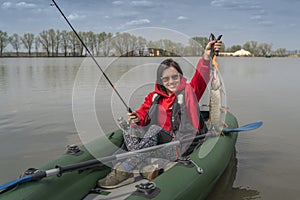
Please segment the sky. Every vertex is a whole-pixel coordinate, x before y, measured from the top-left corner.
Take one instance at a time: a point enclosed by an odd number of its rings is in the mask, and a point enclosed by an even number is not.
[[[155,27],[174,30],[190,37],[196,36],[207,37],[212,33],[216,35],[223,34],[222,40],[227,48],[233,45],[242,45],[248,41],[254,41],[271,44],[273,49],[284,48],[288,50],[300,50],[300,43],[298,39],[300,32],[300,0],[56,0],[57,3],[77,31],[109,32],[114,34],[118,32],[125,32],[136,28]],[[6,32],[10,35],[14,33],[22,34],[27,33],[32,33],[37,34],[44,30],[52,29],[65,30],[71,30],[56,8],[50,5],[52,0],[0,0],[0,30]]]

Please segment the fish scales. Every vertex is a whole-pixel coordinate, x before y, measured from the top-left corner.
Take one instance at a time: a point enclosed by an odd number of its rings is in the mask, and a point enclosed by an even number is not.
[[[222,83],[219,76],[218,71],[215,66],[211,66],[211,74],[212,80],[211,78],[210,97],[210,113],[208,125],[213,129],[219,134],[223,133],[222,132],[223,126],[226,125],[222,118],[222,114],[224,111],[222,104]]]
[[[223,132],[222,131],[223,123],[221,115],[221,107],[222,109],[221,100],[221,85],[218,84],[216,88],[215,88],[212,86],[211,85],[210,95],[210,120],[211,124],[215,130],[219,133]],[[219,82],[219,80],[214,80],[212,81],[212,85],[217,85],[214,83],[213,82]]]

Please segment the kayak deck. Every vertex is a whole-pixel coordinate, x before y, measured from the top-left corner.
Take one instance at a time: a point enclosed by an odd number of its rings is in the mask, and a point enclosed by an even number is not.
[[[237,133],[232,133],[232,134],[225,136],[207,138],[205,142],[189,156],[190,158],[196,165],[185,166],[180,164],[177,164],[169,170],[157,177],[152,181],[160,191],[156,196],[152,196],[151,199],[205,199],[227,166],[234,151],[234,148],[237,137]],[[137,194],[137,190],[136,186],[142,182],[140,180],[129,185],[114,189],[106,190],[98,188],[99,194],[92,193],[86,196],[85,200],[118,199],[149,199],[150,197],[141,193]],[[232,114],[228,114],[226,123],[231,127],[234,128],[238,127],[236,119]],[[197,166],[203,170],[203,174],[197,171]],[[144,179],[143,182],[150,182]],[[104,195],[100,193],[104,191]]]
[[[204,173],[200,175],[195,166],[191,167],[177,164],[167,171],[158,176],[152,181],[156,186],[159,191],[152,199],[205,199],[227,166],[234,151],[234,148],[237,137],[237,133],[232,133],[225,136],[207,138],[204,143],[188,156],[195,164],[203,169]],[[64,174],[60,177],[56,176],[47,177],[39,181],[30,182],[19,185],[7,191],[0,195],[0,199],[11,200],[20,199],[20,195],[24,199],[32,200],[49,199],[61,200],[68,199],[80,200],[97,199],[146,199],[148,198],[135,194],[136,188],[135,186],[147,180],[142,179],[137,176],[137,182],[117,189],[109,190],[97,190],[97,181],[103,178],[110,172],[110,168],[102,165],[80,170],[76,170]],[[64,166],[102,157],[112,155],[123,143],[122,131],[118,130],[109,135],[108,137],[112,143],[108,143],[106,138],[100,138],[80,148],[83,152],[81,155],[72,155],[66,154],[50,162],[41,168],[41,170],[53,169],[57,166]],[[237,120],[229,111],[226,116],[226,122],[230,129],[238,127]],[[98,152],[97,155],[91,155],[87,149],[93,149],[93,152]]]

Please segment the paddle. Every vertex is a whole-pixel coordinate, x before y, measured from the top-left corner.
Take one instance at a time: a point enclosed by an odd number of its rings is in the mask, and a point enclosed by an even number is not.
[[[5,190],[20,184],[32,181],[37,181],[50,176],[56,175],[60,175],[64,173],[89,167],[103,163],[114,161],[118,161],[122,160],[139,153],[144,153],[164,148],[172,146],[178,146],[191,141],[195,139],[203,139],[207,137],[213,137],[217,135],[213,133],[209,132],[208,133],[196,136],[195,138],[187,139],[179,141],[174,141],[167,143],[146,148],[134,151],[127,152],[110,156],[103,157],[99,159],[94,159],[62,167],[57,165],[56,168],[44,171],[40,170],[36,170],[32,175],[27,175],[17,179],[13,180],[2,185],[0,185],[0,191]],[[229,134],[235,132],[248,131],[256,129],[260,127],[264,122],[254,122],[249,124],[248,124],[238,128],[228,129],[223,130],[224,134]]]
[[[140,153],[144,153],[164,148],[171,146],[178,146],[188,141],[191,141],[191,139],[185,139],[187,140],[179,141],[175,141],[142,149],[134,151],[127,152],[110,156],[99,158],[101,159],[94,159],[74,164],[62,167],[60,166],[56,166],[56,168],[47,170],[45,171],[39,170],[35,171],[32,175],[27,175],[17,179],[11,181],[4,184],[0,186],[0,191],[2,191],[8,189],[17,185],[20,184],[32,181],[37,181],[43,179],[43,178],[55,175],[60,175],[66,172],[68,172],[98,165],[101,163],[105,163],[116,160],[118,161]],[[199,138],[205,138],[206,134],[202,135],[200,135]]]
[[[255,122],[242,126],[238,128],[229,129],[225,129],[224,128],[223,133],[227,134],[233,132],[237,132],[248,131],[256,129],[260,127],[261,125],[262,127],[263,122],[261,121],[257,122]]]

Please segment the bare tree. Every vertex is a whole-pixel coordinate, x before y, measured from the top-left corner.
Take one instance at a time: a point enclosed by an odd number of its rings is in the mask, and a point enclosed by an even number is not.
[[[129,38],[127,49],[127,53],[132,52],[134,56],[134,52],[138,50],[139,46],[138,37],[134,36],[136,35],[130,35],[129,33],[129,37],[128,40]]]
[[[64,56],[67,56],[69,45],[70,47],[70,42],[69,38],[70,38],[69,34],[66,30],[62,30],[64,31],[61,31],[61,47],[62,51],[64,54]]]
[[[16,52],[16,55],[19,56],[19,50],[21,46],[21,39],[18,34],[14,33],[13,35],[9,37],[9,41],[12,47]]]
[[[46,52],[48,57],[49,55],[50,57],[50,41],[48,31],[45,30],[43,31],[39,34],[39,38],[41,45],[42,43],[43,48]]]
[[[97,35],[97,54],[98,56],[101,49],[103,53],[103,56],[109,56],[109,54],[112,48],[112,39],[113,35],[111,33],[107,33],[103,32]]]
[[[21,39],[24,46],[28,51],[29,56],[31,56],[31,52],[32,46],[34,42],[34,34],[30,33],[25,33]]]
[[[7,33],[8,32],[4,32],[0,30],[0,56],[4,55],[3,54],[4,49],[7,45],[9,41],[9,39]]]
[[[84,47],[82,43],[78,40],[77,46],[76,46],[80,57],[81,56],[84,54]],[[86,33],[84,32],[79,32],[78,34],[82,41],[85,41],[86,39]]]
[[[192,40],[189,41],[193,52],[192,53],[193,55],[197,55],[198,56],[203,54],[204,50],[205,47],[208,42],[209,41],[207,37],[201,37],[195,36],[197,37],[193,37]]]
[[[269,56],[271,54],[272,44],[265,43],[261,43],[260,45],[259,43],[258,49],[259,47],[260,55],[263,56]]]
[[[166,39],[162,39],[157,41],[147,41],[144,37],[132,35],[128,33],[116,33],[115,37],[110,33],[103,32],[96,34],[91,31],[87,32],[78,32],[79,36],[93,55],[108,56],[113,52],[115,56],[149,55],[169,56],[180,55],[198,56],[203,54],[204,47],[208,42],[208,38],[196,36],[190,39],[187,45]],[[26,33],[21,37],[16,33],[9,37],[6,32],[0,31],[0,56],[3,56],[3,52],[6,46],[10,43],[18,57],[22,44],[28,51],[29,57],[34,44],[37,57],[40,46],[42,47],[47,56],[58,56],[61,51],[66,56],[82,56],[84,53],[84,47],[77,37],[74,32],[70,32],[50,29],[48,30],[44,30],[36,37],[31,33]],[[263,43],[259,43],[255,41],[248,41],[243,46],[239,45],[234,45],[226,49],[226,51],[236,51],[242,48],[251,52],[255,56],[268,56],[272,54],[279,56],[285,56],[289,54],[297,54],[299,51],[289,51],[284,48],[280,48],[274,51],[272,49],[272,44]],[[225,51],[225,45],[222,44],[221,51]]]
[[[55,53],[57,57],[59,53],[59,48],[61,44],[61,39],[62,39],[60,30],[56,30],[55,35]]]
[[[35,48],[36,56],[38,56],[40,44],[41,44],[40,41],[40,40],[39,36],[36,36],[34,40]]]
[[[231,46],[231,47],[227,49],[227,51],[232,52],[234,52],[242,49],[242,46],[240,45],[235,45]]]
[[[253,55],[257,56],[259,55],[258,42],[254,41],[250,41],[246,42],[243,46],[243,49],[247,50],[253,54]]]
[[[282,56],[286,55],[286,49],[284,48],[280,48],[276,50],[275,53],[277,56]]]
[[[137,47],[138,45],[138,38],[135,36],[128,33],[117,33],[115,37],[113,38],[112,43],[113,47],[116,49],[117,53],[121,55],[122,56],[130,56]]]
[[[124,55],[126,52],[126,38],[124,37],[124,33],[119,33],[118,31],[112,41],[113,48],[114,47],[116,50],[116,54],[119,55]]]
[[[86,35],[84,36],[86,43],[86,45],[91,53],[94,55],[95,55],[95,51],[96,37],[92,31],[90,31],[84,34]]]
[[[175,43],[174,53],[177,55],[182,56],[184,56],[185,51],[185,47],[184,44],[180,43]]]
[[[139,51],[139,55],[143,55],[144,53],[144,47],[146,46],[147,42],[148,41],[144,38],[140,36],[138,37],[137,38],[137,47]]]
[[[70,45],[69,47],[71,51],[72,56],[76,56],[76,47],[79,42],[77,37],[73,31],[69,32],[69,37]]]
[[[174,42],[168,39],[161,39],[163,40],[159,40],[159,44],[158,48],[161,49],[163,49],[164,50],[163,55],[164,57],[167,52],[169,52],[167,53],[171,55],[176,54],[177,44]]]
[[[48,32],[49,37],[47,38],[49,38],[49,42],[52,56],[54,56],[55,48],[57,43],[56,38],[56,33],[54,29],[49,29]]]

